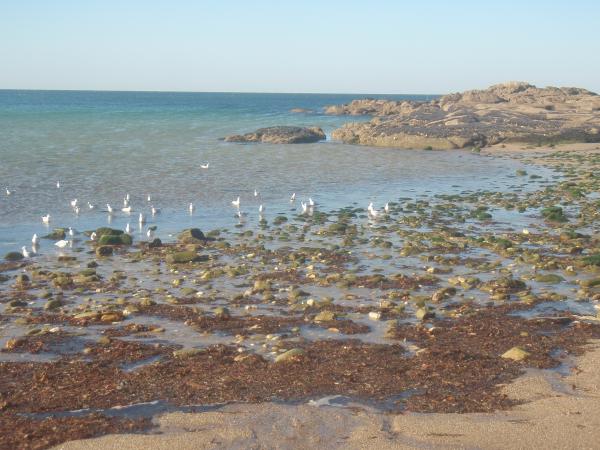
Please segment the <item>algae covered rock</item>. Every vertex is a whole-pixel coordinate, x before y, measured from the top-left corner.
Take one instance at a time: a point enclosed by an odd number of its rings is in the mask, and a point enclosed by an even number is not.
[[[325,322],[332,321],[336,319],[336,314],[332,311],[323,311],[321,312],[315,316],[314,321],[317,322]]]
[[[52,232],[47,235],[43,236],[43,238],[53,240],[60,240],[65,239],[66,235],[66,229],[64,228],[55,228]]]
[[[106,234],[101,236],[98,240],[98,245],[102,246],[109,245],[132,245],[133,239],[131,235],[123,233],[119,234]]]
[[[287,144],[310,143],[317,142],[326,139],[326,135],[321,128],[315,127],[310,128],[306,127],[290,126],[274,126],[260,129],[253,132],[242,135],[234,135],[226,137],[224,140],[228,142],[258,142],[280,144]]]
[[[95,251],[96,255],[102,257],[111,256],[113,253],[113,249],[111,246],[107,245],[102,245],[97,247]]]
[[[25,257],[19,252],[10,252],[5,255],[5,260],[10,261],[18,261],[23,259]]]
[[[194,251],[184,251],[172,253],[166,256],[167,263],[172,264],[180,264],[201,261],[209,259],[206,256],[200,255]]]
[[[207,241],[210,240],[200,229],[196,228],[189,228],[191,229],[186,229],[181,232],[177,237],[178,241],[183,244],[203,244]]]
[[[303,349],[299,348],[294,348],[292,349],[287,351],[277,356],[275,360],[276,363],[289,362],[299,359],[301,357],[305,356],[306,352]]]

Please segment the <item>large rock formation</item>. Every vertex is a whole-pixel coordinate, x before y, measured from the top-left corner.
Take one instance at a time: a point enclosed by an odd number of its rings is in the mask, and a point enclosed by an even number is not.
[[[225,141],[232,142],[258,142],[280,144],[285,144],[308,143],[317,142],[326,138],[325,134],[321,128],[316,127],[310,128],[291,126],[276,126],[272,127],[258,129],[254,132],[241,135],[226,136]]]
[[[345,105],[326,107],[325,112],[329,114],[368,115],[377,116],[369,122],[347,124],[332,133],[332,138],[350,143],[388,147],[450,149],[490,145],[501,142],[518,142],[540,144],[567,142],[600,142],[600,96],[584,89],[574,88],[539,88],[523,82],[512,82],[493,86],[484,90],[474,90],[447,95],[435,100],[426,102],[373,100],[369,99],[357,100]]]

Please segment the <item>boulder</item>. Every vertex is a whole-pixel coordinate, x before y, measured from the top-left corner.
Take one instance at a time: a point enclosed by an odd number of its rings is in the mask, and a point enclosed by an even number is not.
[[[183,244],[203,244],[209,240],[201,230],[197,228],[189,228],[191,229],[186,229],[181,232],[177,237],[178,241]]]
[[[306,127],[288,126],[275,126],[273,127],[263,128],[259,129],[254,132],[241,135],[234,135],[226,137],[224,140],[228,142],[258,142],[278,144],[314,143],[325,139],[326,135],[321,128],[315,127],[310,128]]]

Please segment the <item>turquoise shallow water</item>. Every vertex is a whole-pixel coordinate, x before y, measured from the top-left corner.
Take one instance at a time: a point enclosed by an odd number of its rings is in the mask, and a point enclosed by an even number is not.
[[[218,139],[226,135],[251,131],[261,126],[282,125],[321,126],[328,133],[345,122],[367,118],[331,117],[321,113],[323,106],[345,102],[363,96],[351,95],[169,93],[19,91],[0,91],[0,251],[14,250],[30,243],[31,235],[47,233],[40,216],[49,213],[52,217],[50,227],[71,226],[77,230],[92,229],[105,224],[124,228],[129,221],[139,234],[137,215],[140,211],[149,217],[146,226],[157,225],[157,236],[167,238],[170,233],[192,225],[205,229],[231,227],[238,222],[230,202],[239,195],[248,227],[256,226],[260,202],[266,206],[265,218],[299,209],[299,200],[311,197],[318,202],[320,208],[330,209],[355,203],[365,207],[370,200],[379,206],[402,197],[414,198],[444,192],[458,192],[482,189],[521,189],[512,175],[519,164],[513,161],[489,158],[460,151],[440,152],[366,148],[331,142],[291,146],[226,143]],[[120,209],[126,193],[131,195],[132,215],[119,212],[111,217],[106,212],[106,202]],[[81,213],[76,216],[69,204],[76,197],[81,205]],[[297,107],[312,109],[312,114],[291,114],[290,109]],[[150,217],[150,203],[161,209],[161,214]],[[296,192],[298,201],[292,204],[288,200],[291,192]],[[191,201],[197,208],[191,216],[187,209]],[[426,98],[411,96],[387,96],[391,98]],[[211,163],[208,171],[199,167],[206,162]],[[4,195],[4,186],[13,191],[10,196]],[[98,206],[93,210],[88,210],[87,201]],[[259,198],[253,195],[255,188],[260,192]],[[149,193],[153,202],[145,200]]]

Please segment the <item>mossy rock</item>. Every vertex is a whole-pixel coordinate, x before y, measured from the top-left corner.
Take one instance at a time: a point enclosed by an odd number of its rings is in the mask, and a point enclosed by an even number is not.
[[[108,227],[101,227],[97,229],[96,228],[95,234],[96,232],[96,238],[98,239],[101,237],[106,235],[117,236],[124,234],[124,231],[119,229],[115,229]]]
[[[119,235],[114,235],[108,234],[102,235],[98,240],[98,246],[115,245],[131,245],[133,241],[132,235],[127,234],[123,233]]]
[[[65,239],[66,235],[66,229],[64,228],[55,228],[52,232],[45,236],[42,237],[46,239],[56,240],[60,240]]]
[[[204,255],[200,255],[194,251],[185,251],[179,252],[172,253],[166,256],[166,262],[172,264],[180,264],[194,262],[203,261],[207,261],[208,257]]]
[[[283,216],[278,216],[273,219],[273,224],[277,226],[278,225],[280,225],[288,221],[287,217]]]
[[[580,283],[581,286],[584,287],[590,288],[600,286],[600,278],[592,278],[594,279],[582,280]]]
[[[180,234],[179,234],[177,238],[180,243],[187,244],[204,244],[208,240],[210,240],[200,229],[196,228],[184,229]]]
[[[559,275],[555,274],[547,274],[543,275],[539,275],[535,277],[535,281],[543,283],[556,284],[560,283],[560,282],[564,281],[564,278]]]
[[[299,348],[293,348],[277,356],[275,360],[276,363],[289,362],[301,357],[305,355],[306,353],[303,349]]]
[[[16,252],[12,251],[14,252],[10,252],[5,255],[5,260],[10,261],[18,261],[23,259],[24,257],[21,252]]]
[[[63,302],[59,299],[54,299],[47,301],[44,306],[44,309],[47,310],[54,310],[60,308],[63,304]]]
[[[597,253],[592,255],[584,257],[582,260],[584,265],[587,265],[600,266],[600,253]]]
[[[553,222],[567,222],[568,220],[564,213],[563,208],[556,206],[552,206],[554,207],[550,207],[542,209],[541,212],[542,217],[548,221]]]
[[[321,312],[315,316],[314,321],[317,322],[327,322],[332,321],[336,319],[336,314],[332,311],[323,311]]]
[[[113,249],[111,246],[107,245],[101,245],[96,248],[95,252],[97,256],[104,257],[111,256],[113,253]]]

